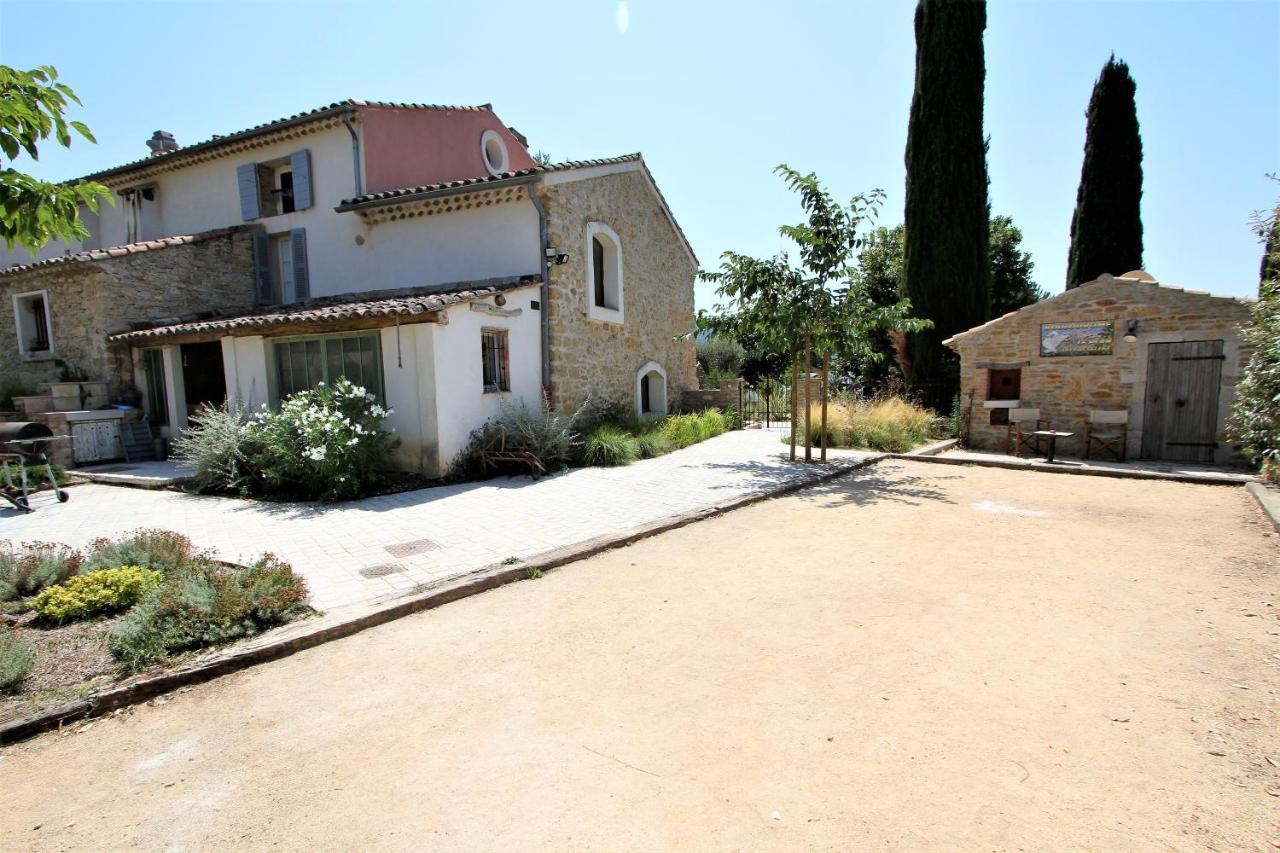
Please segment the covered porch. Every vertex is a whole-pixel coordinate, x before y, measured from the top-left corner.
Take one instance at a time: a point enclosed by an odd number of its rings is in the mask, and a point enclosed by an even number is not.
[[[248,409],[275,408],[284,397],[344,377],[369,389],[389,411],[385,424],[401,440],[394,463],[400,469],[438,477],[465,445],[471,431],[499,412],[503,400],[517,399],[536,404],[541,392],[540,329],[536,300],[525,299],[540,282],[538,275],[434,287],[362,293],[257,309],[228,316],[133,331],[111,337],[113,345],[127,349],[148,418],[169,441],[181,434],[201,406],[231,401]]]

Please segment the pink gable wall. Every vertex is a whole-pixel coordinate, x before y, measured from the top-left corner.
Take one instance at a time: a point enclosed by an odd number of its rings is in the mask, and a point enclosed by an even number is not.
[[[481,149],[481,134],[489,128],[501,133],[508,152],[508,171],[530,168],[535,165],[527,151],[491,110],[444,110],[402,109],[387,107],[365,107],[361,109],[365,170],[365,192],[377,192],[398,188],[418,186],[488,175]]]

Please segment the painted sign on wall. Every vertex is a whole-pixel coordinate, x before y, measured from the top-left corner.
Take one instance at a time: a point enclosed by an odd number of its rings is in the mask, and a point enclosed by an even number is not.
[[[1047,323],[1041,325],[1040,352],[1042,357],[1066,356],[1111,355],[1113,347],[1114,329],[1112,321],[1103,322],[1079,322]]]

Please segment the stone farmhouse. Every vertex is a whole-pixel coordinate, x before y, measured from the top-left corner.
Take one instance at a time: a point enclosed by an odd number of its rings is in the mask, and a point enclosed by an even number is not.
[[[1227,440],[1226,425],[1238,381],[1250,355],[1239,334],[1249,317],[1249,301],[1167,286],[1141,270],[1118,276],[1108,275],[956,335],[944,342],[961,356],[961,403],[969,414],[969,444],[976,448],[1006,450],[1011,436],[1011,420],[1020,412],[1038,412],[1041,426],[1073,434],[1059,445],[1065,454],[1083,455],[1091,417],[1098,418],[1097,429],[1115,431],[1117,456],[1133,459],[1222,464],[1240,462],[1239,449]]]
[[[693,337],[695,256],[640,155],[541,166],[532,160],[524,136],[501,122],[490,106],[449,107],[350,100],[183,147],[161,130],[148,141],[152,156],[88,176],[112,189],[117,204],[83,216],[91,235],[81,246],[48,245],[35,260],[22,251],[0,256],[0,287],[11,310],[0,312],[1,383],[24,384],[36,393],[18,399],[26,419],[69,409],[73,433],[94,427],[98,440],[76,439],[77,461],[120,456],[110,419],[129,416],[97,409],[106,402],[135,401],[158,434],[172,438],[200,406],[235,399],[251,407],[274,406],[287,394],[345,376],[376,391],[393,411],[387,422],[400,436],[399,466],[431,475],[442,473],[474,429],[512,400],[537,405],[544,392],[558,409],[572,411],[590,397],[626,400],[638,415],[663,413],[696,385]]]

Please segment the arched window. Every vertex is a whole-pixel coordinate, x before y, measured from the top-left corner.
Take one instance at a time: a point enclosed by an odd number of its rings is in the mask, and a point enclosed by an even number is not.
[[[657,417],[667,414],[667,379],[665,370],[656,362],[650,361],[640,368],[636,376],[636,414],[640,417]]]
[[[610,227],[602,223],[591,222],[587,229],[585,298],[587,314],[595,319],[619,323],[623,322],[623,270],[621,246],[618,236]]]

